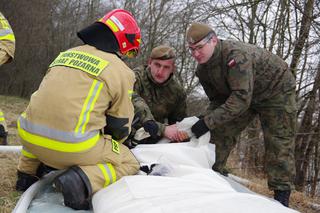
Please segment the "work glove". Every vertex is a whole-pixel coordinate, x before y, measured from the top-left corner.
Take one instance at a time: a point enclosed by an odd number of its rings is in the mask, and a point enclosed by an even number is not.
[[[151,173],[153,168],[157,165],[160,165],[158,164],[154,164],[156,163],[150,165],[146,165],[140,166],[140,170],[144,172],[148,175]]]
[[[162,164],[155,163],[155,164],[141,166],[140,169],[140,170],[144,172],[148,175],[159,176],[166,176],[171,173],[172,169],[170,166]]]
[[[158,128],[159,130],[157,123],[153,120],[149,120],[145,122],[144,121],[143,126],[144,130],[150,134],[151,138],[157,138]]]
[[[209,129],[205,123],[203,119],[198,120],[191,128],[192,133],[193,132],[196,137],[197,138],[198,138],[203,135],[207,132],[209,131]]]
[[[198,115],[200,116],[195,116],[198,117],[200,119],[204,119],[204,115]]]

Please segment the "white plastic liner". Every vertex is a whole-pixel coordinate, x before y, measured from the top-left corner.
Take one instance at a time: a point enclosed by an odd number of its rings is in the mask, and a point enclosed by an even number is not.
[[[164,176],[140,175],[123,177],[118,181],[110,186],[97,192],[93,198],[93,204],[94,212],[101,213],[183,213],[210,213],[215,212],[222,213],[258,213],[287,213],[296,211],[285,207],[273,200],[258,194],[253,193],[245,187],[236,183],[230,179],[213,172],[211,168],[214,162],[214,146],[208,143],[210,138],[209,132],[198,140],[194,138],[188,143],[140,145],[132,150],[138,160],[142,164],[160,163],[155,168],[157,175],[161,174]],[[198,118],[187,118],[189,119],[181,121],[188,130]]]
[[[192,137],[191,142],[183,143],[168,144],[166,140],[160,141],[161,144],[147,145],[140,145],[132,150],[135,155],[142,165],[156,163],[160,164],[154,168],[153,174],[160,174],[164,176],[140,175],[123,177],[119,181],[96,193],[93,198],[93,210],[98,213],[183,213],[210,213],[214,212],[223,213],[239,213],[243,212],[248,213],[271,213],[285,213],[296,212],[294,210],[284,207],[276,201],[252,192],[245,187],[237,183],[232,180],[212,171],[211,168],[214,162],[214,145],[209,144],[210,134],[208,133],[198,139]],[[39,183],[23,194],[16,207],[14,212],[26,212],[26,208],[29,206],[27,212],[33,213],[42,212],[54,213],[65,212],[71,212],[88,213],[93,211],[75,211],[63,205],[63,199],[61,193],[54,192],[50,183],[53,177],[49,175],[45,180]],[[190,126],[199,119],[193,117],[184,120],[178,124],[179,128],[187,130],[191,137]],[[30,199],[34,200],[29,204]]]

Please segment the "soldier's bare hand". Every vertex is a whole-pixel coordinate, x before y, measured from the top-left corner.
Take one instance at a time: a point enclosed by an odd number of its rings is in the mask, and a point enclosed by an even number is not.
[[[172,124],[174,125],[167,126],[165,127],[164,136],[172,141],[176,140],[178,132],[178,128],[177,128],[176,124]]]
[[[176,139],[176,141],[180,142],[187,141],[189,138],[189,136],[187,132],[183,131],[178,131]]]

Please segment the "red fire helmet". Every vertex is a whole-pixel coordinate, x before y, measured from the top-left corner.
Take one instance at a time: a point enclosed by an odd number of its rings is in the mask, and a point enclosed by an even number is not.
[[[134,57],[137,55],[141,41],[141,36],[140,29],[136,21],[130,12],[122,9],[115,9],[108,13],[98,21],[108,26],[114,34],[117,40],[121,54],[126,55],[129,57]]]

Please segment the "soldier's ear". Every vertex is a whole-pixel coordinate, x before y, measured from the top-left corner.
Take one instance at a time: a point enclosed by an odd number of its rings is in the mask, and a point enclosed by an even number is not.
[[[149,57],[147,64],[150,65],[152,61],[151,57],[150,59]]]
[[[219,39],[215,36],[214,36],[211,38],[214,44],[216,44],[218,40]]]
[[[176,70],[176,67],[175,62],[173,62],[172,71],[173,74]]]

